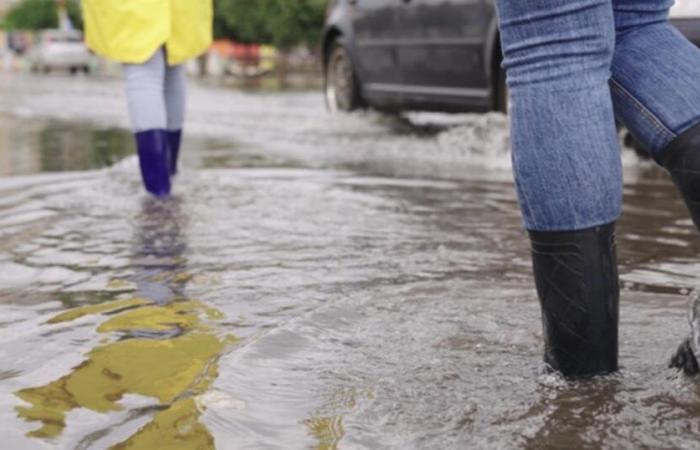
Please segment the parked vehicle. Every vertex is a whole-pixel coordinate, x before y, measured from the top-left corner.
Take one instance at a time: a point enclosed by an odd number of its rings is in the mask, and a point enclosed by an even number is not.
[[[39,33],[38,40],[30,53],[30,58],[32,71],[49,72],[54,69],[61,69],[68,70],[73,73],[80,71],[89,72],[92,55],[84,44],[82,33],[75,30],[66,31],[62,30],[47,30]]]
[[[348,111],[367,106],[389,111],[426,110],[449,112],[507,111],[507,97],[494,0],[331,0],[323,36],[323,46],[326,102],[330,110]],[[678,0],[671,13],[673,23],[694,42],[700,46],[700,0]]]

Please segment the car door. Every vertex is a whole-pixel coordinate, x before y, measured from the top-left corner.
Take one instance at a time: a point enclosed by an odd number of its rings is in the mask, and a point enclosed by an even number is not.
[[[405,91],[419,97],[448,97],[487,101],[490,95],[490,82],[488,78],[489,71],[485,67],[488,63],[485,50],[490,30],[493,25],[494,9],[492,2],[488,0],[400,0],[402,4],[399,15],[400,27],[402,33],[397,44],[397,55]]]
[[[348,0],[353,8],[353,22],[356,64],[364,90],[375,90],[387,85],[399,85],[400,79],[396,49],[396,44],[399,33],[399,20],[398,15],[402,0]]]

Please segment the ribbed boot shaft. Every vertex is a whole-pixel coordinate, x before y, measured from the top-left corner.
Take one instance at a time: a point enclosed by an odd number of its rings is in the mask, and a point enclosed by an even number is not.
[[[561,232],[530,232],[535,281],[542,309],[543,326],[545,341],[545,360],[552,368],[561,372],[568,377],[583,377],[614,372],[618,369],[619,287],[615,245],[615,224],[610,224],[581,231]]]

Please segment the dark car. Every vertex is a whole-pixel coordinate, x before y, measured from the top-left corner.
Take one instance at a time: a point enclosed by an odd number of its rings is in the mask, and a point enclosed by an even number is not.
[[[450,112],[482,112],[507,109],[507,94],[494,4],[494,0],[331,0],[323,36],[323,46],[326,100],[330,110],[348,111],[365,106],[391,111],[412,110],[426,110]],[[672,22],[692,41],[700,45],[700,0],[678,0],[672,12]]]

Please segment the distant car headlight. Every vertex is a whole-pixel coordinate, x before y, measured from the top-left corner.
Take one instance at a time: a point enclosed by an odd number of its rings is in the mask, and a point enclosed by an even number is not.
[[[700,0],[676,0],[674,5],[670,11],[670,17],[675,19],[680,18],[700,18]]]

